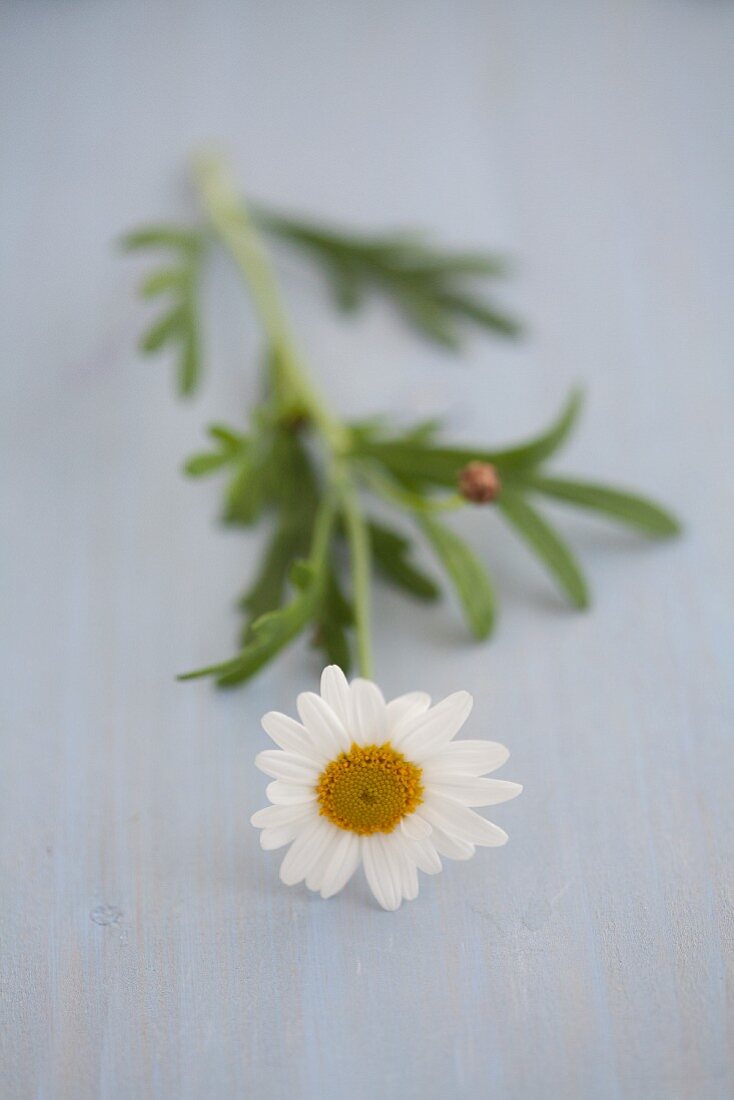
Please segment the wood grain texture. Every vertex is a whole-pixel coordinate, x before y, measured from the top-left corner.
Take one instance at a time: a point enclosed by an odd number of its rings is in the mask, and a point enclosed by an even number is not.
[[[5,0],[0,17],[2,498],[1,1024],[0,1095],[27,1098],[344,1098],[721,1098],[733,1095],[734,484],[732,255],[734,6],[700,0],[542,0],[279,3]],[[226,145],[251,192],[275,202],[364,224],[425,223],[450,241],[506,247],[520,262],[503,298],[531,321],[532,336],[517,348],[477,339],[463,365],[420,345],[378,304],[357,324],[335,322],[305,268],[283,253],[281,268],[295,323],[335,404],[349,414],[389,407],[411,416],[445,411],[455,434],[499,443],[545,423],[574,379],[589,386],[584,424],[559,468],[648,488],[683,512],[686,538],[657,548],[557,510],[586,563],[596,598],[588,615],[567,612],[525,551],[481,512],[466,520],[504,595],[500,633],[489,646],[469,646],[453,604],[427,611],[376,593],[377,671],[386,691],[470,689],[477,699],[468,735],[503,739],[513,752],[503,776],[525,782],[524,797],[494,813],[512,841],[423,883],[420,898],[394,915],[378,911],[360,880],[328,904],[277,882],[278,854],[263,854],[247,818],[263,802],[265,781],[252,767],[265,708],[287,709],[317,673],[311,654],[298,650],[238,694],[173,683],[173,673],[230,651],[236,620],[230,602],[255,560],[256,540],[216,530],[216,486],[185,484],[177,469],[208,419],[233,416],[253,392],[257,337],[225,263],[213,265],[208,290],[208,387],[192,405],[172,401],[170,364],[141,362],[133,347],[144,320],[132,296],[139,268],[113,252],[116,235],[144,219],[193,212],[182,169],[189,148],[208,138]]]

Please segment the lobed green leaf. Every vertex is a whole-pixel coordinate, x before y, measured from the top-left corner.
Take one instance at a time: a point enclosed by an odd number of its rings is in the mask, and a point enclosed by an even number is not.
[[[507,478],[519,477],[553,455],[568,438],[576,422],[581,407],[581,394],[575,390],[559,415],[547,430],[523,444],[510,448],[495,450],[437,447],[428,442],[417,441],[408,434],[393,440],[374,439],[368,435],[355,436],[355,452],[377,459],[396,477],[413,481],[417,483],[456,487],[460,472],[469,462],[477,460],[492,463]]]

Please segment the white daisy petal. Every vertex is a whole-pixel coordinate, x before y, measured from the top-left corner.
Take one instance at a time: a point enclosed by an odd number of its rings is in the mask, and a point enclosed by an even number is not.
[[[422,714],[417,715],[401,725],[400,733],[395,736],[393,742],[396,748],[410,759],[421,762],[447,745],[463,725],[472,709],[473,701],[469,693],[461,691],[452,694]]]
[[[504,780],[487,778],[463,777],[446,773],[439,782],[433,781],[430,785],[430,791],[453,798],[465,805],[472,806],[486,806],[498,804],[509,800],[520,794],[523,788],[521,784]]]
[[[495,770],[504,764],[509,757],[509,750],[499,742],[463,739],[449,743],[424,759],[423,766],[427,775],[436,775],[445,770],[461,771],[471,775],[482,775]]]
[[[368,883],[376,900],[386,910],[396,910],[401,904],[402,896],[399,886],[398,872],[393,870],[392,860],[388,860],[385,849],[381,843],[382,837],[378,834],[363,836],[361,840],[363,864]]]
[[[273,778],[303,784],[316,784],[318,777],[318,769],[312,761],[293,753],[276,750],[265,750],[257,755],[255,759],[256,766],[262,771]]]
[[[386,705],[388,732],[392,738],[398,733],[402,723],[417,715],[425,712],[430,707],[430,696],[423,692],[414,692],[405,694],[394,699]]]
[[[297,708],[302,721],[307,730],[314,745],[331,757],[349,749],[351,741],[342,723],[329,705],[320,696],[310,692],[300,693],[297,699]]]
[[[276,780],[266,786],[266,795],[274,805],[293,805],[317,801],[317,796],[314,785],[299,784]]]
[[[432,875],[441,872],[441,861],[431,835],[431,837],[407,842],[409,845],[409,850],[419,869],[425,873]]]
[[[342,831],[337,828],[327,824],[329,835],[322,847],[318,856],[314,861],[308,873],[305,881],[307,888],[313,891],[320,891],[322,886],[325,874],[339,841]]]
[[[352,876],[360,862],[360,842],[357,834],[343,830],[332,851],[321,882],[321,897],[326,898],[331,897],[340,891]]]
[[[442,795],[430,793],[425,802],[420,808],[421,815],[435,827],[441,829],[450,836],[482,846],[501,846],[507,842],[508,836],[503,830],[472,810],[451,798]]]
[[[431,835],[431,841],[440,855],[453,860],[466,860],[471,858],[475,853],[475,844],[449,836],[439,829],[434,829]]]
[[[353,681],[350,687],[351,714],[350,729],[353,739],[357,744],[364,745],[372,743],[381,744],[387,739],[387,710],[384,698],[379,688],[370,681],[358,678]]]
[[[260,834],[260,841],[261,847],[265,850],[275,850],[284,846],[294,840],[300,834],[301,826],[297,823],[293,822],[286,825],[270,828],[263,828]]]
[[[377,834],[376,838],[382,850],[384,863],[390,877],[391,889],[391,898],[396,909],[402,903],[402,885],[401,862],[399,852],[400,834],[393,833],[389,835]]]
[[[261,721],[262,727],[279,748],[313,760],[319,764],[323,763],[328,757],[314,745],[307,731],[303,725],[286,715],[272,711],[265,714]]]
[[[429,835],[432,831],[430,824],[421,818],[415,813],[403,817],[400,826],[401,830],[406,837],[410,839],[422,839]]]
[[[291,805],[271,805],[256,812],[250,819],[250,823],[257,828],[267,828],[283,826],[301,820],[305,820],[317,811],[311,802]]]
[[[394,832],[388,839],[397,858],[400,874],[401,893],[405,900],[413,900],[418,896],[419,888],[417,866],[411,855],[409,847],[399,832]]]
[[[325,668],[322,673],[320,686],[321,696],[328,704],[339,719],[344,727],[348,728],[350,717],[350,690],[348,682],[341,668],[336,665],[330,665]]]
[[[320,855],[324,847],[331,838],[331,832],[325,821],[320,817],[309,823],[293,842],[280,867],[280,877],[282,882],[287,885],[294,885],[305,878]]]

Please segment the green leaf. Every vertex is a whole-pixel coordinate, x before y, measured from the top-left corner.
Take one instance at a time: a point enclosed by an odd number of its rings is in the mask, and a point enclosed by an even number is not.
[[[402,437],[405,442],[421,444],[426,444],[431,442],[441,429],[443,422],[440,418],[429,418],[412,426]]]
[[[412,327],[429,340],[449,350],[456,351],[460,345],[460,338],[448,314],[440,309],[434,299],[418,294],[407,288],[400,291],[396,297],[396,303]]]
[[[152,273],[143,280],[140,289],[141,296],[145,298],[152,298],[169,291],[179,291],[186,281],[187,277],[186,268],[176,267],[174,268],[163,268]]]
[[[519,494],[504,491],[498,499],[498,506],[504,516],[546,566],[576,608],[588,607],[589,597],[586,581],[571,551],[545,519]]]
[[[465,317],[480,326],[504,336],[512,338],[518,337],[522,331],[522,327],[518,321],[508,315],[497,310],[487,303],[479,301],[468,296],[455,293],[441,295],[442,305],[458,315]]]
[[[123,248],[129,251],[154,247],[161,247],[188,250],[198,247],[201,242],[201,235],[199,230],[166,225],[144,227],[126,234],[122,239],[121,243]]]
[[[569,437],[575,426],[582,407],[583,395],[579,389],[573,389],[559,415],[545,432],[523,444],[514,447],[488,453],[487,460],[494,463],[501,470],[519,471],[537,466],[557,452]]]
[[[506,272],[505,263],[496,256],[477,252],[455,251],[436,248],[422,234],[406,231],[377,234],[357,234],[324,225],[257,210],[257,220],[261,227],[305,251],[321,268],[328,280],[339,308],[351,312],[363,302],[365,288],[375,289],[391,300],[409,324],[432,342],[453,350],[460,345],[459,323],[467,321],[505,336],[516,336],[520,328],[515,321],[478,298],[466,288],[487,277],[495,277]]]
[[[472,549],[456,534],[433,517],[421,515],[416,517],[416,521],[427,537],[443,567],[452,581],[470,627],[476,638],[482,640],[489,636],[494,626],[495,614],[495,602],[493,589],[486,570]]]
[[[197,322],[192,312],[187,312],[186,326],[179,357],[178,368],[178,384],[179,392],[184,396],[189,396],[195,391],[201,371],[201,362]]]
[[[596,484],[567,479],[535,475],[527,479],[528,488],[549,497],[600,513],[611,519],[629,526],[651,537],[662,538],[674,536],[681,531],[681,524],[672,514],[657,504],[634,493]]]
[[[236,470],[227,487],[222,519],[224,523],[247,526],[252,525],[260,516],[264,504],[263,479],[261,475],[261,465],[252,447],[238,463]]]
[[[390,528],[371,521],[368,526],[375,563],[385,578],[415,597],[423,600],[432,601],[439,597],[440,590],[436,583],[409,560],[409,555],[412,550],[410,541]]]
[[[296,591],[291,601],[279,609],[266,612],[253,622],[251,638],[235,658],[185,674],[178,678],[186,680],[208,676],[215,677],[219,686],[232,686],[250,678],[300,634],[309,622],[315,619],[322,604],[329,566],[329,548],[335,517],[334,500],[327,497],[320,506],[314,527],[309,560],[295,562],[290,573],[290,579]]]
[[[286,522],[277,527],[268,545],[257,577],[240,601],[240,606],[248,615],[248,620],[244,628],[243,639],[247,640],[251,634],[253,622],[268,611],[274,610],[281,606],[285,592],[288,575],[296,559],[306,551],[310,537],[310,530]]]
[[[244,458],[250,448],[250,442],[248,438],[240,433],[236,433],[220,425],[210,425],[207,429],[208,434],[220,445],[218,450],[202,452],[189,456],[184,465],[184,473],[191,477],[200,477],[219,470],[235,461],[238,457]]]
[[[167,343],[179,338],[186,324],[185,310],[180,306],[176,306],[162,317],[147,331],[141,342],[141,350],[145,353],[155,352]]]
[[[340,257],[334,256],[324,267],[325,274],[329,280],[334,300],[339,310],[346,313],[354,312],[361,303],[362,293],[361,279],[358,272],[351,263]]]
[[[365,435],[355,435],[355,452],[375,458],[397,477],[417,483],[456,487],[461,470],[470,462],[478,460],[492,463],[507,478],[523,476],[556,451],[568,437],[576,421],[580,408],[581,394],[574,391],[559,416],[544,433],[519,446],[502,450],[492,450],[438,447],[411,439],[410,434],[391,440],[377,440]]]
[[[234,452],[242,448],[247,442],[247,436],[228,427],[218,423],[208,425],[207,431],[210,436],[217,441],[227,450]]]
[[[202,477],[218,470],[229,462],[231,458],[225,453],[207,452],[203,452],[194,455],[187,459],[184,466],[184,471],[187,476],[192,477]]]
[[[507,274],[508,264],[506,259],[498,255],[484,252],[446,252],[430,255],[420,254],[406,261],[406,268],[418,274],[458,277],[473,276],[499,276]]]
[[[173,304],[144,335],[140,345],[143,353],[150,354],[173,342],[178,344],[177,378],[179,392],[187,397],[196,389],[201,373],[201,356],[198,319],[196,304],[198,275],[203,252],[203,235],[198,231],[165,226],[153,226],[131,233],[122,242],[127,249],[138,249],[156,246],[177,251],[176,260],[166,267],[155,270],[142,282],[141,291],[142,297],[151,298],[166,293],[170,293]]]
[[[347,675],[351,668],[351,650],[346,627],[353,625],[354,613],[351,604],[344,595],[332,563],[328,573],[323,597],[316,624],[316,631],[313,641],[324,653],[327,663],[337,664]]]
[[[311,459],[300,441],[290,433],[278,432],[270,453],[269,466],[275,470],[272,479],[264,477],[265,493],[276,505],[279,510],[278,524],[268,544],[260,570],[254,583],[240,600],[240,607],[249,615],[243,634],[243,640],[249,640],[252,622],[265,612],[279,607],[283,600],[288,575],[295,561],[306,554],[311,541],[319,500],[319,490]]]
[[[219,686],[226,687],[233,686],[249,679],[301,633],[311,619],[318,599],[318,578],[314,570],[303,562],[309,572],[307,580],[302,571],[299,577],[300,585],[293,599],[283,608],[265,613],[252,624],[252,639],[235,658],[178,676],[181,681],[210,676],[215,677]]]

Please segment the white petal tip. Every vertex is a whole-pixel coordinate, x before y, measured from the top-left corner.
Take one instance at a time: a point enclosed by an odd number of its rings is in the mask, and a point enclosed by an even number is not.
[[[269,774],[267,763],[267,757],[264,757],[264,753],[258,753],[255,758],[255,766],[266,774]]]

